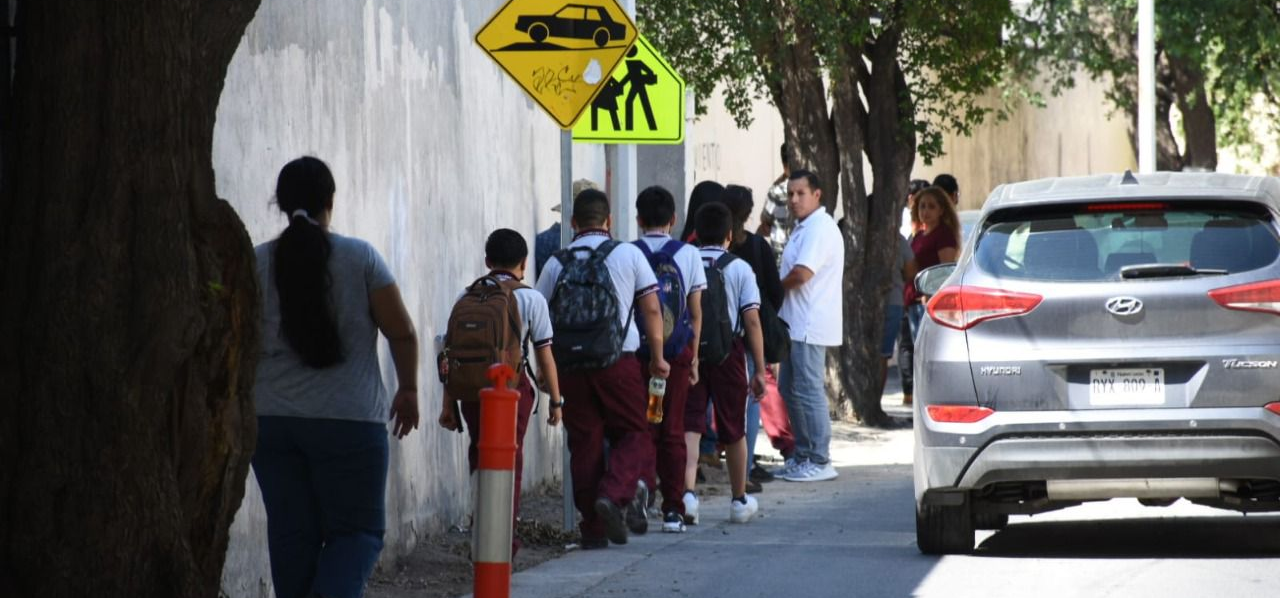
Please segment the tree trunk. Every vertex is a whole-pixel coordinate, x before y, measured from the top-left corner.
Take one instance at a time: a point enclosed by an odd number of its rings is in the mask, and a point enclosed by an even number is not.
[[[839,362],[839,378],[854,411],[865,425],[885,427],[895,423],[881,408],[885,363],[879,352],[883,331],[885,306],[899,246],[898,227],[915,153],[915,136],[901,124],[910,121],[910,95],[898,61],[899,32],[891,26],[870,45],[865,57],[870,63],[869,69],[859,48],[845,44],[843,63],[849,65],[834,76],[835,107],[844,192],[846,263],[844,278],[844,341]],[[872,168],[872,194],[866,194],[862,157],[865,153]],[[866,101],[865,107],[859,96],[859,86]]]
[[[1183,154],[1183,167],[1215,171],[1217,164],[1216,127],[1215,118],[1205,87],[1205,75],[1200,66],[1188,60],[1169,55],[1168,59],[1174,88],[1176,92],[1176,104],[1182,115],[1185,150]]]
[[[790,170],[805,169],[813,171],[823,182],[822,203],[828,213],[833,213],[839,196],[839,177],[840,167],[834,126],[828,107],[826,89],[822,76],[822,69],[811,27],[802,23],[787,27],[785,20],[775,32],[774,46],[777,50],[779,68],[776,74],[776,83],[771,86],[774,101],[782,117],[785,139],[791,151]]]
[[[0,185],[0,377],[4,415],[0,435],[0,588],[13,597],[216,597],[232,518],[241,498],[255,431],[251,392],[257,342],[258,297],[250,239],[231,207],[216,197],[210,153],[215,114],[227,66],[260,0],[98,0],[20,1],[12,131],[2,142],[7,174]]]

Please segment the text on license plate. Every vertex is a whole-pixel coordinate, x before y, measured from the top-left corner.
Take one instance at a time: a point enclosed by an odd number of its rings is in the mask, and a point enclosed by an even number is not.
[[[1090,404],[1097,406],[1142,405],[1156,405],[1163,404],[1165,399],[1165,377],[1163,368],[1135,368],[1133,369],[1094,369],[1090,371]]]

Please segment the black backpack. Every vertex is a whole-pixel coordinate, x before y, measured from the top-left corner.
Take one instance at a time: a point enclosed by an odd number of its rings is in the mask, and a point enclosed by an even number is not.
[[[568,247],[557,251],[552,255],[562,266],[549,302],[549,312],[554,332],[552,348],[558,370],[571,371],[608,368],[619,359],[631,317],[629,313],[626,325],[619,323],[620,305],[605,259],[621,243],[611,238],[594,249],[587,247]],[[578,259],[577,254],[589,253],[585,259]]]
[[[702,321],[698,360],[702,364],[718,365],[724,362],[730,354],[735,332],[731,323],[723,269],[737,257],[727,251],[711,265],[704,265],[707,282],[707,288],[701,293]]]

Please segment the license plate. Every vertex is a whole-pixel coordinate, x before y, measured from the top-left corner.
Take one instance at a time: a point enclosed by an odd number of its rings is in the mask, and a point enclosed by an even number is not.
[[[1165,399],[1165,377],[1163,368],[1150,368],[1136,369],[1092,369],[1090,375],[1090,404],[1096,406],[1161,405]]]

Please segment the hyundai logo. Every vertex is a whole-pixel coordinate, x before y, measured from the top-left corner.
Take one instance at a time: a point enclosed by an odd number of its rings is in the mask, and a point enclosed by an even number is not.
[[[1121,296],[1108,299],[1105,305],[1107,311],[1117,316],[1129,316],[1137,314],[1143,310],[1143,302],[1137,298]]]

